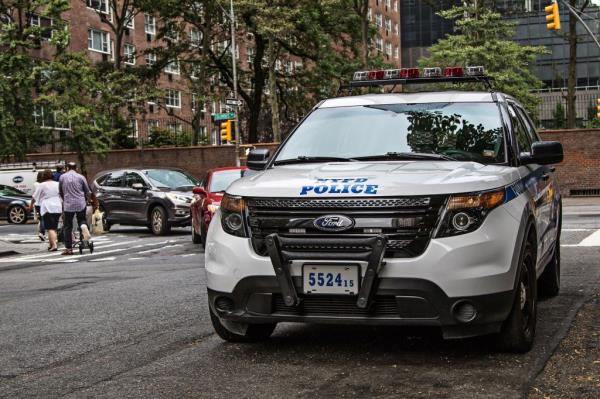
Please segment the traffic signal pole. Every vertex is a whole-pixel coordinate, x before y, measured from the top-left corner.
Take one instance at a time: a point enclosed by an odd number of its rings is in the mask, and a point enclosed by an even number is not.
[[[230,12],[231,34],[231,50],[232,62],[233,84],[233,98],[237,100],[238,98],[237,66],[237,62],[235,57],[236,53],[235,19],[233,4],[233,0],[230,0]],[[234,128],[235,134],[235,142],[236,162],[236,166],[239,167],[240,165],[240,156],[239,151],[241,139],[239,132],[239,105],[235,110]]]
[[[578,14],[576,10],[572,8],[569,3],[563,0],[557,0],[557,2],[559,1],[568,8],[571,14],[571,15],[575,16],[584,27],[587,31],[588,33],[593,39],[599,48],[600,48],[600,43],[597,38],[589,27]]]

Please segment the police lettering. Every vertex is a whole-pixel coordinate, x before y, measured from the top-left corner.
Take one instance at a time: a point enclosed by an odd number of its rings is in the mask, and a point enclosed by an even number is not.
[[[300,195],[308,195],[310,192],[318,195],[327,194],[349,194],[353,195],[360,194],[373,195],[377,194],[378,185],[372,184],[365,184],[368,180],[368,178],[336,178],[326,179],[320,178],[315,185],[306,185],[302,187]]]

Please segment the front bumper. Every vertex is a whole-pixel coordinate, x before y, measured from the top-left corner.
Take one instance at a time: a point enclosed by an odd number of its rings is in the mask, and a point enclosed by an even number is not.
[[[441,326],[446,338],[473,336],[497,331],[510,312],[513,301],[514,284],[518,260],[521,223],[501,206],[490,213],[481,227],[476,232],[454,237],[431,240],[423,255],[413,258],[382,258],[373,252],[362,259],[329,258],[320,259],[318,263],[339,264],[350,261],[361,266],[361,291],[358,296],[322,296],[302,294],[302,264],[315,258],[313,253],[302,259],[289,258],[281,248],[270,247],[270,257],[259,256],[253,250],[249,239],[231,236],[223,231],[219,223],[212,223],[209,229],[206,252],[207,285],[209,290],[210,306],[221,317],[228,320],[255,323],[281,321],[290,321],[324,323],[339,323],[418,325]],[[467,303],[475,307],[476,315],[472,320],[462,321],[457,316],[457,305]],[[276,272],[281,265],[284,273]]]
[[[191,225],[191,210],[189,206],[173,206],[169,208],[169,217],[168,221],[171,226],[183,227]]]

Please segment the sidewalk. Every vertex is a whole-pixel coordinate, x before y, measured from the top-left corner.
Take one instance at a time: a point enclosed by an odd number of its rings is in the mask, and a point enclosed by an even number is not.
[[[594,216],[596,215],[600,217],[600,197],[564,197],[563,200],[563,215],[577,215]]]
[[[28,243],[12,242],[10,236],[0,236],[0,257],[22,254],[34,254],[42,252],[47,249],[47,242],[42,242],[40,241]],[[32,234],[31,241],[37,239],[37,236]]]

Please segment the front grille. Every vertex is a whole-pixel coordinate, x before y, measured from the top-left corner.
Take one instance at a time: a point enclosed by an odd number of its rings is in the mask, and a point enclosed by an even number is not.
[[[282,249],[289,252],[307,253],[312,252],[327,252],[338,253],[346,251],[350,253],[357,252],[363,253],[371,248],[352,243],[352,238],[365,238],[377,235],[385,235],[388,241],[385,257],[417,257],[424,252],[438,223],[441,211],[446,201],[446,196],[424,196],[418,197],[368,198],[344,198],[340,199],[320,198],[248,198],[248,220],[254,249],[259,255],[267,256],[265,238],[269,235],[275,233],[283,237],[311,239],[299,245],[289,245]],[[325,232],[316,228],[313,223],[316,218],[329,214],[340,214],[353,219],[355,223],[351,229],[341,232]],[[348,238],[347,243],[332,245],[327,243],[327,238]]]
[[[396,301],[394,296],[375,296],[370,307],[366,309],[357,308],[355,296],[313,296],[307,295],[301,297],[301,303],[297,306],[286,306],[281,295],[275,294],[273,298],[273,312],[278,314],[300,316],[398,316],[398,311]]]

